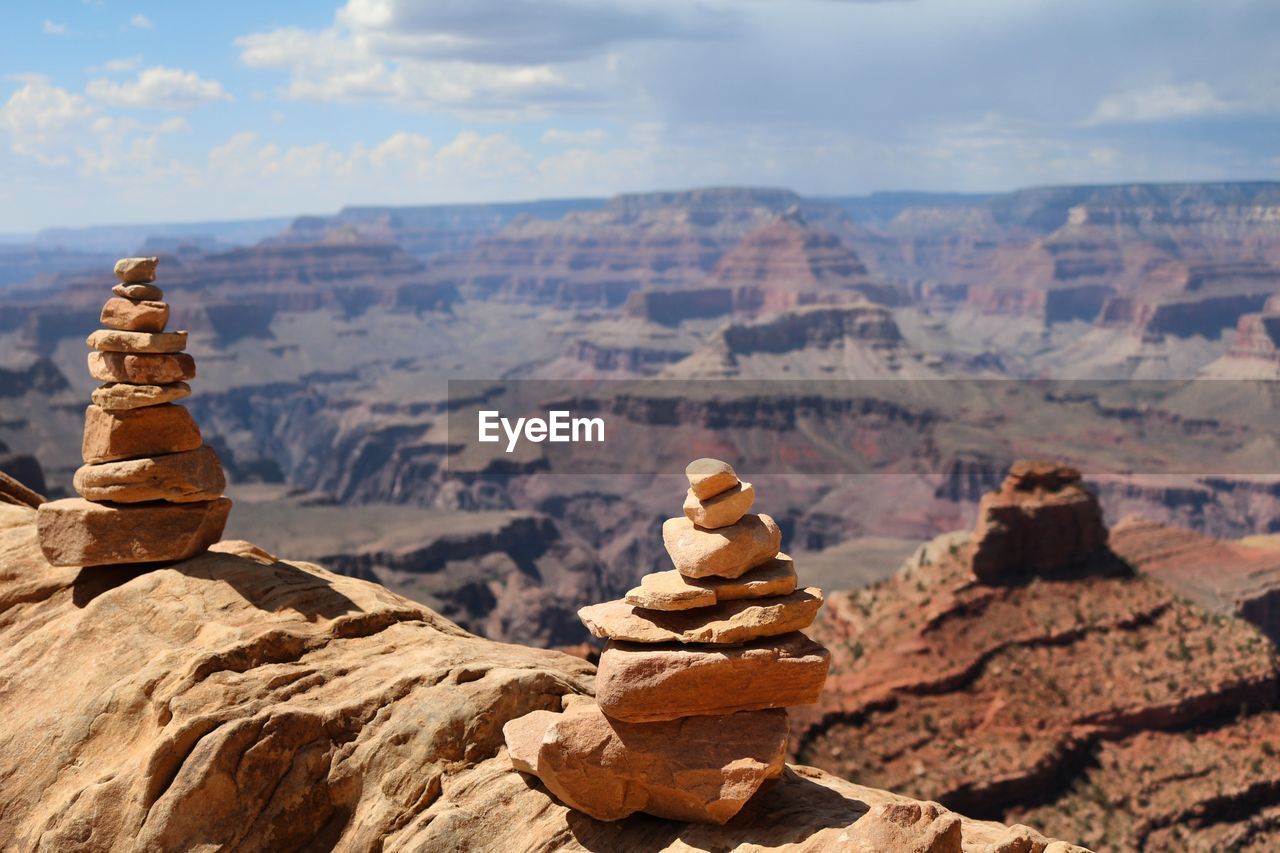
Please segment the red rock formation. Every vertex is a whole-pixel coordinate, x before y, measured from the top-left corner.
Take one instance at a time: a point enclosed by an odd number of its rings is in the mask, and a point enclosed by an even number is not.
[[[1272,757],[1280,740],[1280,715],[1265,711],[1280,685],[1280,656],[1256,627],[1209,611],[1143,573],[1111,571],[1113,557],[1089,558],[1070,573],[1032,574],[1016,585],[989,585],[973,581],[965,542],[942,537],[908,569],[867,590],[831,596],[813,635],[832,650],[832,670],[819,711],[795,725],[802,759],[865,784],[890,785],[992,818],[1021,820],[1101,849],[1222,849],[1233,841],[1271,850],[1280,840],[1276,822],[1251,817],[1280,807],[1280,769]],[[1023,473],[1005,489],[1027,483],[1045,504],[1076,505],[1067,521],[1086,539],[1057,545],[1084,557],[1099,543],[1093,512],[1084,512],[1075,473],[1049,466],[1017,466]],[[1005,522],[1049,534],[1054,514],[1008,515]],[[1147,530],[1147,535],[1166,543],[1172,531]],[[1137,543],[1122,529],[1112,539]]]
[[[969,555],[971,569],[977,580],[990,584],[1016,582],[1032,575],[1053,573],[1089,561],[1105,563],[1107,535],[1097,498],[1083,486],[1079,471],[1069,467],[1042,461],[1021,461],[1014,464],[998,491],[985,494],[980,503]]]

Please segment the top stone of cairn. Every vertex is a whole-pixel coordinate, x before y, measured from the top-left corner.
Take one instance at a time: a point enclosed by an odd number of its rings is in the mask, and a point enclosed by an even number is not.
[[[685,472],[692,494],[702,501],[737,486],[739,480],[732,466],[726,462],[710,458],[701,458],[693,461],[686,467]]]
[[[121,259],[115,264],[114,273],[119,280],[126,284],[146,284],[155,280],[158,257],[145,257],[143,258],[127,258]]]

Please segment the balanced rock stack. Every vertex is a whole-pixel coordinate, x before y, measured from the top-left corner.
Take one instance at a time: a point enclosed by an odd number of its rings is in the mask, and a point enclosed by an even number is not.
[[[81,497],[41,504],[37,517],[41,549],[51,564],[61,566],[95,566],[180,560],[195,555],[220,540],[232,503],[221,495],[226,483],[218,456],[202,442],[201,432],[186,408],[173,403],[191,393],[186,381],[195,377],[195,362],[185,351],[187,332],[165,332],[170,312],[161,291],[154,283],[157,258],[128,258],[115,264],[118,281],[100,316],[104,327],[89,336],[88,372],[104,384],[94,391],[86,415],[82,453],[85,465],[76,472],[73,485]]]
[[[678,820],[724,824],[766,783],[782,775],[789,731],[785,707],[817,702],[827,675],[829,651],[799,632],[812,623],[824,599],[818,588],[798,589],[793,562],[779,551],[781,531],[769,515],[748,513],[755,499],[753,485],[740,481],[727,462],[700,458],[685,469],[690,485],[682,516],[665,521],[662,538],[676,569],[649,574],[621,600],[583,607],[578,614],[595,636],[608,639],[598,666],[595,703],[570,704],[563,713],[538,711],[507,723],[503,730],[514,767],[536,775],[563,802],[600,820],[617,820],[637,812]]]

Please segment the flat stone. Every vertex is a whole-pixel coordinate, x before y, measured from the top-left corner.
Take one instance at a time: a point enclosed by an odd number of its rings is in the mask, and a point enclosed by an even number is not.
[[[194,450],[202,446],[201,431],[185,407],[169,404],[122,411],[108,411],[92,404],[86,411],[82,456],[85,463],[91,465],[125,459],[148,457]]]
[[[175,502],[207,501],[220,497],[227,483],[218,456],[212,448],[205,446],[192,451],[85,466],[76,471],[73,481],[74,489],[87,500],[132,503],[160,500]]]
[[[93,503],[80,498],[71,498],[42,504],[37,512],[37,528],[40,545],[46,559],[54,566],[98,566],[183,560],[201,552],[220,539],[232,505],[230,499],[222,498],[215,501],[177,504],[160,502],[125,506]]]
[[[154,281],[158,262],[158,257],[141,257],[119,259],[114,266],[114,273],[121,282],[129,284],[138,283],[149,283]]]
[[[142,385],[161,385],[191,380],[197,375],[194,359],[188,353],[179,353],[171,355],[137,354],[95,351],[88,354],[88,366],[91,376],[98,381],[113,383],[124,383]]]
[[[752,484],[745,482],[740,482],[729,489],[705,500],[698,498],[691,488],[688,492],[683,507],[685,516],[697,526],[707,529],[721,528],[735,524],[749,511],[755,500],[755,493]]]
[[[713,606],[718,602],[714,590],[701,586],[697,580],[687,578],[675,570],[647,574],[642,577],[640,585],[628,591],[624,598],[625,603],[641,608],[668,611],[678,611]]]
[[[163,331],[169,319],[170,311],[169,307],[165,302],[130,299],[120,297],[113,297],[104,304],[99,320],[103,325],[115,330],[158,333]]]
[[[712,576],[735,578],[773,558],[780,550],[781,532],[775,521],[766,514],[748,514],[735,524],[713,530],[706,530],[698,527],[686,517],[668,519],[663,525],[663,542],[677,570],[686,576],[698,578]]]
[[[689,578],[674,570],[651,573],[642,577],[640,585],[629,591],[623,599],[629,604],[648,609],[672,611],[706,607],[722,601],[790,594],[796,588],[797,578],[792,558],[780,552],[775,558],[735,579],[713,577],[701,578]]]
[[[112,287],[112,292],[118,296],[136,300],[160,301],[165,296],[160,288],[152,284],[144,284],[140,283],[132,284],[120,283]]]
[[[552,724],[563,715],[559,712],[544,710],[538,710],[508,721],[503,727],[503,733],[512,765],[517,771],[536,774],[536,767],[543,736]]]
[[[784,596],[730,601],[713,606],[674,612],[636,608],[621,599],[587,606],[578,610],[579,617],[595,637],[650,644],[674,642],[682,643],[739,644],[805,629],[812,623],[823,602],[822,591],[816,588],[807,588]]]
[[[187,342],[187,332],[183,331],[154,333],[103,329],[94,332],[85,340],[89,347],[98,351],[128,353],[167,354],[178,353],[185,349]]]
[[[701,458],[693,461],[686,467],[685,472],[690,488],[699,499],[706,499],[734,487],[739,481],[734,469],[726,462],[709,458]]]
[[[611,641],[601,655],[596,680],[596,697],[602,711],[611,718],[628,722],[647,722],[699,715],[716,715],[816,703],[820,697],[829,667],[829,651],[799,632],[735,647],[701,647],[672,644],[650,645]]]
[[[797,576],[793,560],[786,554],[778,553],[774,558],[735,579],[712,577],[690,580],[713,590],[720,602],[734,600],[789,595],[797,588]]]
[[[190,386],[182,381],[174,384],[160,385],[135,385],[123,383],[108,383],[92,391],[92,402],[107,411],[120,411],[162,404],[187,397],[191,392]]]
[[[616,821],[638,812],[668,819],[722,825],[732,818],[767,781],[781,777],[788,736],[788,723],[785,711],[767,710],[724,716],[701,716],[672,721],[639,724],[610,720],[595,705],[574,708],[555,717],[537,738],[546,711],[526,725],[515,720],[516,753],[524,758],[535,739],[539,746],[533,770],[550,792],[565,804],[598,820]]]

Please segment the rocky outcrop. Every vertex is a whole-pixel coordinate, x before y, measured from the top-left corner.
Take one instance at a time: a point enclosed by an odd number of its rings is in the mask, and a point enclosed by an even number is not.
[[[1082,484],[1080,472],[1070,467],[1042,461],[1019,461],[1012,466],[999,490],[984,495],[979,505],[978,520],[970,546],[969,560],[972,572],[979,581],[989,584],[1017,582],[1030,576],[1050,574],[1088,563],[1106,565],[1109,556],[1106,552],[1107,532],[1097,498]]]
[[[166,256],[166,286],[184,294],[184,303],[173,312],[172,324],[211,330],[225,346],[247,336],[268,337],[269,326],[277,314],[327,310],[355,316],[375,306],[425,312],[446,311],[458,298],[451,285],[430,279],[423,264],[392,243],[351,240],[297,244],[263,244],[217,252]],[[80,273],[60,275],[49,289],[58,292],[58,302],[9,297],[5,323],[23,330],[26,343],[39,353],[52,352],[61,339],[80,336],[94,322],[87,316],[101,303],[99,279]]]
[[[155,570],[53,568],[40,557],[32,508],[0,505],[0,672],[23,672],[22,679],[0,679],[0,836],[17,849],[186,849],[207,845],[244,849],[521,850],[739,850],[920,849],[952,853],[996,849],[1066,852],[1072,848],[1027,828],[969,820],[939,806],[844,782],[811,768],[791,766],[728,827],[702,827],[644,818],[606,824],[571,812],[511,767],[500,732],[504,723],[534,710],[557,710],[591,690],[592,668],[576,657],[480,640],[428,610],[366,582],[334,575],[312,564],[282,561],[245,543],[222,542],[213,553]]]
[[[1071,570],[1024,574],[1016,584],[976,583],[968,559],[974,535],[948,534],[920,552],[898,575],[860,592],[832,595],[813,635],[831,649],[832,672],[818,710],[795,721],[801,759],[864,784],[891,786],[990,818],[1024,821],[1100,849],[1218,850],[1247,837],[1260,850],[1280,842],[1276,826],[1252,817],[1280,805],[1280,771],[1271,757],[1280,737],[1280,716],[1269,710],[1280,686],[1280,656],[1255,626],[1208,610],[1145,573],[1116,570],[1114,554],[1098,551],[1093,512],[1066,523],[1085,539],[1057,544],[1079,558]],[[1046,496],[1071,494],[1078,481],[1055,468],[1035,466],[1035,481]],[[1120,530],[1111,535],[1113,546],[1128,536]]]
[[[834,205],[803,200],[791,191],[741,188],[712,188],[689,191],[616,196],[602,210],[570,212],[558,220],[521,217],[493,235],[479,239],[469,251],[436,258],[431,265],[436,280],[458,286],[468,297],[497,298],[575,306],[621,307],[632,293],[643,288],[700,286],[722,257],[751,232],[767,224],[792,207],[797,207],[809,221],[837,229],[849,223],[847,215]]]
[[[1139,571],[1152,577],[1209,610],[1251,622],[1280,646],[1280,549],[1272,537],[1262,536],[1236,541],[1218,539],[1190,530],[1173,527],[1136,517],[1127,517],[1112,529],[1111,546],[1119,556]]]
[[[677,378],[837,378],[860,379],[885,378],[920,378],[927,375],[938,376],[937,364],[908,347],[889,309],[864,301],[847,304],[794,308],[755,322],[734,322],[717,332],[684,361],[665,369],[662,375]]]

